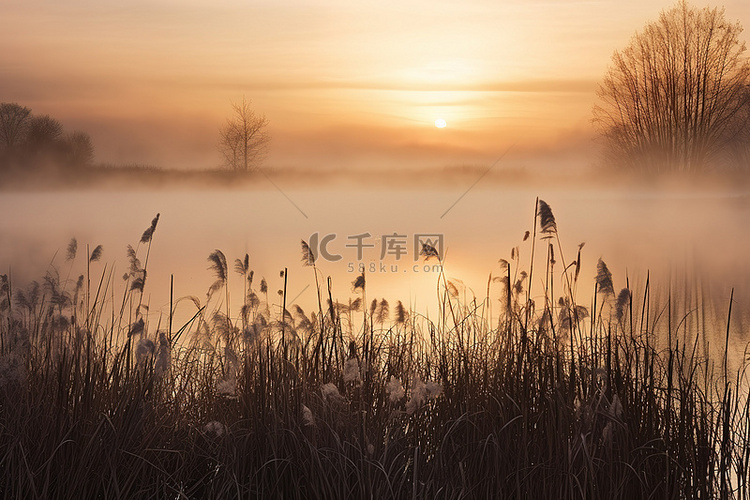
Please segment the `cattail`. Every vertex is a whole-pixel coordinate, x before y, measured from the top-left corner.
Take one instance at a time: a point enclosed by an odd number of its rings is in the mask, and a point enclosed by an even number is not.
[[[260,292],[266,294],[268,291],[268,286],[266,281],[263,277],[260,283]]]
[[[67,248],[67,255],[66,260],[70,261],[71,260],[75,259],[77,252],[77,242],[76,238],[72,238],[69,243],[68,247]]]
[[[99,261],[102,255],[103,251],[103,249],[102,245],[98,245],[92,252],[89,259],[89,262],[95,262]]]
[[[301,259],[304,266],[315,266],[316,257],[309,245],[303,240],[301,240],[301,248],[302,254]]]
[[[530,231],[525,231],[522,242],[523,241],[527,241],[530,236]]]
[[[596,280],[597,290],[605,295],[605,296],[614,295],[614,291],[612,279],[612,275],[604,261],[600,258],[597,264],[597,273]]]
[[[551,238],[557,231],[556,222],[550,206],[542,200],[538,200],[538,212],[537,212],[540,222],[542,238]]]
[[[555,256],[554,247],[552,243],[549,244],[550,259],[550,263],[553,265],[556,263],[555,258]]]

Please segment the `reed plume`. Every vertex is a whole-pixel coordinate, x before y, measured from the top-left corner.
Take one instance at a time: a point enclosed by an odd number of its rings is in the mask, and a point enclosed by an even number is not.
[[[92,252],[89,259],[89,262],[95,262],[99,261],[101,257],[103,252],[103,248],[101,244],[95,247],[95,248]]]
[[[597,290],[607,296],[614,296],[614,289],[612,279],[612,275],[604,261],[600,258],[597,264],[597,271],[596,280]]]
[[[140,261],[137,257],[135,249],[129,244],[127,246],[127,255],[130,266],[130,275],[138,273],[142,270]]]
[[[314,266],[316,261],[316,257],[309,245],[303,240],[301,240],[301,250],[302,254],[301,256],[301,260],[304,266]]]
[[[130,328],[128,332],[128,336],[131,337],[134,335],[137,335],[143,333],[145,325],[143,318],[140,318],[130,326]]]
[[[365,289],[365,276],[363,271],[352,283],[353,291],[357,292],[358,290],[360,291],[364,291]]]
[[[158,212],[152,220],[150,227],[146,229],[142,235],[140,242],[143,243],[149,243],[151,240],[155,231],[160,215]]]
[[[395,320],[397,324],[403,324],[406,322],[408,314],[403,305],[401,301],[398,301],[395,308]]]
[[[134,277],[130,285],[130,291],[136,291],[143,292],[145,285],[145,272],[140,276]]]
[[[216,280],[209,289],[208,295],[210,296],[216,291],[222,288],[226,284],[227,278],[227,263],[225,255],[219,250],[217,249],[209,255],[208,260],[210,264],[208,269],[213,271],[216,276]]]
[[[209,255],[208,259],[210,263],[209,269],[214,271],[218,281],[225,282],[227,279],[227,264],[225,256],[221,251],[217,249]]]
[[[543,239],[550,238],[557,233],[557,228],[555,219],[550,206],[544,200],[539,200],[538,211],[538,215]]]
[[[76,238],[72,238],[69,243],[67,249],[67,253],[66,260],[70,261],[71,260],[75,259],[77,252],[77,242]]]
[[[389,315],[389,303],[384,297],[380,302],[377,307],[378,307],[376,315],[376,322],[382,324],[388,319]]]
[[[236,259],[234,268],[236,273],[243,275],[247,275],[249,268],[249,254],[245,253],[244,259]]]

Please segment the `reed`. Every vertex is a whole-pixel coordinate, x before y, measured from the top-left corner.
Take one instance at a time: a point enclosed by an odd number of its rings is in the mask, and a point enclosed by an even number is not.
[[[552,208],[538,199],[532,229],[520,244],[533,247],[524,263],[515,247],[481,300],[468,295],[464,285],[441,272],[437,288],[442,313],[436,323],[396,302],[393,315],[385,297],[366,302],[364,273],[351,284],[356,300],[333,301],[329,280],[321,280],[311,248],[302,242],[303,263],[313,268],[318,297],[328,294],[328,307],[308,316],[299,306],[287,304],[285,269],[280,302],[269,305],[266,279],[255,290],[249,256],[234,261],[243,283],[242,307],[231,309],[226,256],[217,249],[208,259],[216,279],[204,301],[192,296],[170,300],[169,326],[149,321],[143,301],[148,255],[158,216],[128,256],[130,268],[119,287],[97,249],[87,257],[85,282],[65,278],[53,267],[42,282],[15,289],[10,275],[0,276],[0,497],[21,498],[749,498],[750,416],[746,363],[713,358],[704,347],[710,323],[695,317],[697,308],[713,308],[713,304],[691,302],[668,289],[663,302],[656,301],[650,277],[637,288],[629,280],[616,295],[615,278],[601,259],[597,266],[589,308],[577,298],[582,244],[573,263],[565,264]],[[718,328],[728,350],[732,309]],[[177,309],[189,311],[190,321],[171,328]],[[70,271],[77,249],[68,247]],[[490,300],[501,304],[493,317]],[[426,248],[424,258],[441,258]]]

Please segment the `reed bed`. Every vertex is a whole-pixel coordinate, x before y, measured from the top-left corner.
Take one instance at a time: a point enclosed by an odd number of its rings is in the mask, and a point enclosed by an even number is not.
[[[170,298],[170,310],[154,325],[144,299],[151,240],[157,232],[158,214],[136,245],[128,248],[129,271],[121,277],[100,260],[101,247],[83,252],[73,240],[64,263],[50,269],[42,282],[17,287],[6,274],[0,280],[0,496],[15,498],[749,498],[750,424],[745,361],[736,366],[728,360],[731,304],[721,325],[700,317],[707,298],[664,291],[657,302],[648,279],[637,289],[616,290],[605,262],[598,261],[595,284],[580,282],[582,244],[574,260],[566,262],[551,207],[538,199],[531,229],[524,239],[525,263],[517,248],[488,282],[486,298],[468,297],[441,271],[437,285],[441,308],[432,320],[384,299],[369,297],[364,273],[352,283],[352,298],[336,302],[309,246],[302,241],[302,260],[318,290],[317,310],[309,314],[287,302],[286,287],[270,297],[266,280],[256,281],[247,255],[231,264],[219,249],[208,257],[216,280],[205,297]],[[727,328],[723,356],[711,356],[707,338],[716,338],[715,328]],[[229,280],[243,280],[243,298],[230,303]],[[443,265],[435,248],[424,247],[422,257]],[[592,290],[590,304],[578,304],[578,288]],[[177,310],[192,316],[185,324],[173,325]]]

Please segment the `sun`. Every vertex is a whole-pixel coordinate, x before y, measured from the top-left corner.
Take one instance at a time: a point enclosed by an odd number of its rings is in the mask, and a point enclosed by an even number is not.
[[[435,125],[436,127],[441,129],[446,127],[447,125],[446,121],[444,119],[440,118],[439,117],[436,121],[435,119]]]

